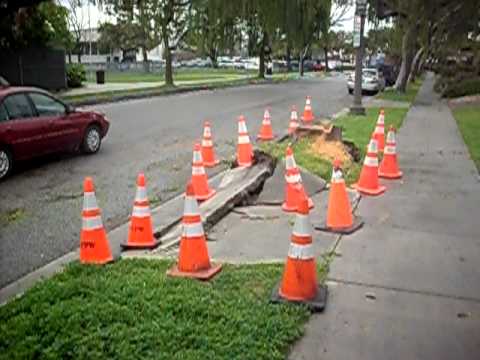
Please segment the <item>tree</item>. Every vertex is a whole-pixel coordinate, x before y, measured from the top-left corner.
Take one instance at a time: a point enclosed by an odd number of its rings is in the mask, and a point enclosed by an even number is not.
[[[98,42],[99,47],[104,51],[111,52],[116,49],[120,49],[124,53],[131,50],[136,50],[142,46],[142,33],[140,25],[124,21],[121,21],[116,24],[108,23],[104,23],[100,25],[98,30],[100,36]]]
[[[72,51],[77,53],[78,63],[81,63],[81,55],[82,51],[81,47],[82,37],[85,27],[85,20],[83,16],[81,9],[85,2],[82,0],[68,0],[67,4],[69,12],[68,19],[68,23],[71,31],[73,42],[72,46],[68,50],[69,61],[71,64],[71,57]]]

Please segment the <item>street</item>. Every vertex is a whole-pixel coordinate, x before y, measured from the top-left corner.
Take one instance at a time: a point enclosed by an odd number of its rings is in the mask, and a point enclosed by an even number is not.
[[[317,116],[329,116],[348,105],[351,99],[347,94],[345,78],[339,75],[325,78],[313,78],[276,85],[249,86],[101,105],[93,108],[106,113],[111,123],[110,131],[98,154],[91,156],[71,154],[54,156],[20,165],[15,174],[0,185],[0,214],[13,214],[0,217],[0,288],[31,271],[78,247],[81,218],[82,182],[85,176],[92,176],[95,182],[98,201],[103,213],[103,220],[108,230],[126,222],[131,211],[137,173],[143,170],[147,177],[150,200],[155,205],[181,192],[191,172],[190,165],[194,139],[200,139],[204,119],[209,119],[212,123],[213,136],[217,152],[221,158],[231,158],[235,151],[237,131],[237,115],[245,114],[251,139],[255,138],[260,126],[265,106],[271,106],[273,130],[282,134],[287,128],[291,105],[296,104],[300,114],[303,109],[306,94],[312,96],[313,110]]]

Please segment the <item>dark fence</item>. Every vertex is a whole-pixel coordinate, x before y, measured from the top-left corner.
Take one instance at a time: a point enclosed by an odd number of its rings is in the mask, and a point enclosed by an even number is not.
[[[61,49],[31,48],[15,51],[10,51],[0,50],[0,75],[6,79],[11,85],[24,86],[34,86],[51,90],[59,90],[67,87],[66,76],[65,51]]]

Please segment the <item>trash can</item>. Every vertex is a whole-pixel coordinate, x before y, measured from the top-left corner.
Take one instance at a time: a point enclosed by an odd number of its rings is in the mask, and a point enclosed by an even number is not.
[[[96,83],[99,84],[104,84],[105,82],[105,71],[103,70],[97,70],[96,73]]]

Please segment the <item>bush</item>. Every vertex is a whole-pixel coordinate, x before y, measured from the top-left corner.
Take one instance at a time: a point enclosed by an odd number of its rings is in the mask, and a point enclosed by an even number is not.
[[[83,82],[86,81],[86,72],[84,66],[81,64],[69,64],[67,68],[67,84],[69,88],[76,88],[81,87]]]
[[[480,76],[475,78],[465,79],[461,81],[457,82],[448,82],[443,92],[443,97],[452,98],[471,95],[480,94]]]

